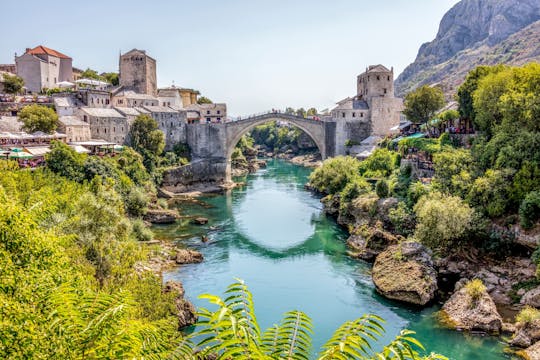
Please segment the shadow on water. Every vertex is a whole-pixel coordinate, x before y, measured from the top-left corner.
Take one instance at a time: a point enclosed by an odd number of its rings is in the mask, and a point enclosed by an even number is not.
[[[439,305],[423,309],[405,306],[383,298],[377,294],[371,281],[369,264],[349,258],[346,254],[346,232],[321,212],[322,207],[318,198],[303,189],[311,170],[278,160],[270,160],[267,168],[246,177],[246,185],[224,195],[203,197],[204,205],[193,203],[181,205],[183,214],[208,217],[209,223],[204,226],[194,225],[184,219],[177,224],[153,227],[158,237],[177,240],[179,244],[202,251],[206,260],[201,264],[183,266],[164,275],[165,280],[174,279],[182,281],[189,298],[198,306],[208,306],[196,296],[202,293],[222,294],[235,277],[244,279],[253,293],[258,320],[264,329],[278,322],[284,312],[294,309],[301,309],[312,317],[315,326],[314,349],[318,349],[340,324],[366,313],[374,313],[386,319],[386,334],[383,341],[388,341],[405,328],[413,329],[427,349],[447,355],[452,359],[510,359],[502,353],[504,345],[496,338],[466,335],[441,328],[434,317]],[[208,235],[208,243],[202,243],[200,235]]]

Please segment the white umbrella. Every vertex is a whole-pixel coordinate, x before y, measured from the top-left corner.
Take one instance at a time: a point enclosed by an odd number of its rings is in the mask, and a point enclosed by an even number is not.
[[[67,81],[61,81],[63,82],[58,82],[56,85],[60,88],[67,88],[74,87],[75,85],[74,83]]]

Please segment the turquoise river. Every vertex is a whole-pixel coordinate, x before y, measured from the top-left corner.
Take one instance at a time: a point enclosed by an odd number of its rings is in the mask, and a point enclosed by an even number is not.
[[[370,264],[349,258],[346,254],[346,232],[332,219],[325,216],[319,198],[303,189],[311,170],[279,160],[269,160],[268,167],[243,179],[245,185],[226,194],[202,197],[200,201],[181,205],[183,215],[199,215],[210,219],[208,225],[198,227],[186,219],[173,225],[154,226],[154,230],[158,238],[178,240],[181,245],[201,251],[205,258],[202,264],[186,265],[164,274],[164,280],[173,279],[183,282],[188,298],[197,306],[207,306],[206,301],[198,299],[198,294],[207,293],[222,295],[225,288],[237,278],[244,279],[253,293],[258,320],[264,329],[280,321],[282,313],[295,309],[302,310],[312,317],[315,329],[314,342],[314,355],[323,343],[342,322],[354,319],[366,313],[377,314],[386,320],[386,341],[405,328],[413,330],[428,350],[446,355],[451,359],[510,359],[509,355],[503,355],[504,344],[498,338],[469,335],[443,329],[437,323],[435,316],[438,306],[422,309],[412,308],[384,299],[376,293],[370,277]],[[204,244],[201,240],[203,234],[210,240]]]

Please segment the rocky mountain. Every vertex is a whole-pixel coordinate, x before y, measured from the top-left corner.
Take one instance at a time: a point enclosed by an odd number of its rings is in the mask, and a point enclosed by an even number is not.
[[[396,80],[396,92],[402,96],[419,85],[440,83],[446,94],[453,94],[468,72],[478,65],[489,65],[500,63],[519,65],[532,61],[540,61],[540,0],[462,0],[445,14],[440,24],[438,34],[434,40],[421,46],[415,61],[406,68]]]

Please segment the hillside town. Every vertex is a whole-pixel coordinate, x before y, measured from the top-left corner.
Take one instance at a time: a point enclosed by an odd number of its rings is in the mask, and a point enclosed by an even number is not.
[[[23,54],[15,57],[15,64],[0,65],[0,93],[4,92],[4,74],[15,75],[23,79],[24,85],[20,95],[4,94],[0,97],[0,144],[4,147],[23,147],[32,155],[45,153],[51,140],[58,140],[68,143],[78,151],[89,151],[120,148],[126,141],[130,126],[138,115],[145,114],[153,118],[165,135],[167,145],[180,142],[183,124],[206,123],[220,123],[227,120],[227,106],[223,103],[198,103],[199,91],[192,89],[173,86],[157,89],[156,61],[143,50],[134,49],[119,56],[118,85],[91,78],[83,78],[84,71],[72,66],[72,58],[56,50],[40,45],[33,48],[27,48]],[[17,115],[22,108],[32,104],[37,104],[53,108],[58,116],[58,130],[51,134],[40,132],[30,134],[23,131]]]

